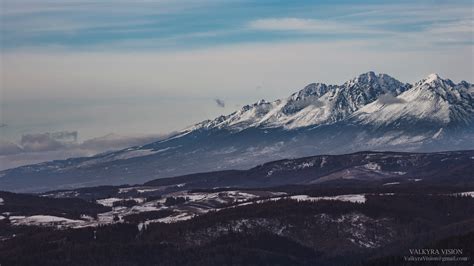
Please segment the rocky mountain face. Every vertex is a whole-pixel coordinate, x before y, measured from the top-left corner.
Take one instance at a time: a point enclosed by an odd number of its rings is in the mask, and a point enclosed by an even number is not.
[[[368,72],[357,77],[341,85],[328,85],[320,83],[316,83],[310,84],[300,91],[293,94],[289,97],[285,99],[280,99],[273,102],[269,102],[261,100],[251,105],[246,105],[240,110],[226,116],[221,116],[213,120],[205,121],[188,129],[193,130],[201,128],[209,129],[214,128],[234,130],[242,130],[251,127],[259,127],[292,129],[309,126],[321,125],[334,123],[343,120],[356,111],[366,105],[375,101],[382,95],[387,95],[395,97],[413,87],[409,84],[404,84],[386,74],[381,74],[377,75],[373,72]]]
[[[202,122],[187,128],[173,136],[156,142],[119,151],[85,158],[77,158],[21,167],[0,172],[0,185],[4,190],[25,191],[41,191],[53,189],[112,184],[140,183],[153,179],[199,172],[232,169],[243,169],[274,160],[324,154],[339,154],[364,150],[431,151],[474,149],[474,85],[464,81],[457,84],[434,74],[412,85],[403,83],[387,75],[368,72],[340,85],[311,84],[286,98],[270,102],[263,100],[246,106],[231,114]]]
[[[413,88],[395,98],[383,97],[365,106],[353,115],[358,121],[363,124],[382,126],[393,126],[396,124],[407,125],[421,122],[430,123],[434,126],[445,127],[462,127],[471,125],[473,120],[474,106],[474,102],[472,97],[473,89],[472,84],[465,82],[456,84],[449,80],[441,79],[437,74],[431,74],[426,78],[415,84]]]

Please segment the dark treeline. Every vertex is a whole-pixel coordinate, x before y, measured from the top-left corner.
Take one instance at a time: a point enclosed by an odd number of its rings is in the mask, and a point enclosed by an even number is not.
[[[14,215],[18,213],[22,215],[48,215],[64,217],[72,219],[79,219],[82,214],[94,217],[99,213],[110,211],[111,207],[106,207],[102,205],[76,198],[62,198],[60,199],[44,197],[26,194],[20,194],[0,191],[0,197],[9,204],[0,205],[0,213],[10,213],[10,215]]]
[[[469,191],[474,191],[474,184],[470,184],[473,182],[462,183],[454,185],[450,184],[426,184],[422,182],[414,182],[406,184],[401,184],[393,186],[383,186],[383,183],[386,183],[390,181],[378,182],[368,182],[358,181],[356,182],[345,180],[343,181],[331,182],[314,185],[288,185],[269,188],[240,188],[236,187],[226,188],[204,189],[193,189],[189,192],[209,193],[238,190],[245,191],[263,191],[286,192],[290,194],[304,194],[312,196],[331,196],[347,194],[369,194],[392,193],[415,194],[445,194]]]
[[[113,207],[123,206],[124,207],[131,207],[137,205],[137,201],[132,199],[126,199],[122,200],[113,202]]]
[[[125,217],[122,218],[127,222],[132,223],[139,223],[145,221],[153,220],[162,218],[167,217],[173,215],[174,211],[165,209],[165,210],[152,211],[142,212],[125,216]]]
[[[167,206],[171,206],[180,204],[184,203],[190,199],[183,197],[167,197],[164,204]]]

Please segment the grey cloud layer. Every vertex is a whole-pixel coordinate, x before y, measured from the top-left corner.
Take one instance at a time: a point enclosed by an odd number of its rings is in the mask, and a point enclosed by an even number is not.
[[[380,96],[379,95],[378,101],[379,103],[388,105],[391,104],[402,103],[406,102],[404,100],[393,96],[393,95],[388,94],[384,94]]]
[[[62,131],[60,132],[51,132],[35,134],[24,134],[18,144],[13,142],[0,139],[0,170],[11,168],[24,165],[54,160],[65,159],[75,157],[91,156],[99,153],[121,149],[133,146],[137,146],[145,144],[161,139],[165,135],[141,136],[122,136],[114,134],[110,134],[102,137],[90,139],[80,143],[77,142],[77,131]]]
[[[26,134],[21,137],[20,144],[24,151],[28,152],[45,151],[49,151],[61,149],[67,147],[68,145],[75,144],[78,135],[77,131],[70,132],[66,131],[62,131],[60,132],[32,134]]]

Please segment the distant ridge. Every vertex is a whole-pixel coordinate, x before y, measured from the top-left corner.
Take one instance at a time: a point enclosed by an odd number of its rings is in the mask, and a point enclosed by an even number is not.
[[[135,184],[158,178],[208,171],[249,168],[268,161],[322,154],[342,154],[364,150],[417,151],[465,150],[474,148],[474,85],[465,81],[455,83],[436,74],[431,74],[414,84],[403,83],[388,75],[366,72],[340,85],[328,85],[320,83],[313,83],[285,98],[270,102],[262,100],[229,114],[195,124],[168,138],[145,145],[85,158],[77,158],[21,167],[0,172],[0,187],[6,190],[23,191],[39,191],[100,185]]]

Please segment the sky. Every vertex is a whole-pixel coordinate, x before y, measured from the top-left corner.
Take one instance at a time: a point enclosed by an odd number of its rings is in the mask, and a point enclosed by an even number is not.
[[[54,132],[76,132],[78,143],[112,133],[131,137],[135,144],[138,136],[147,142],[150,136],[161,136],[201,121],[232,112],[244,105],[263,99],[270,101],[288,96],[311,82],[340,84],[366,71],[389,74],[402,81],[413,83],[433,72],[457,82],[462,80],[473,81],[474,1],[442,0],[422,1],[355,1],[341,0],[303,1],[193,0],[189,1],[111,0],[91,1],[87,0],[2,0],[0,8],[0,62],[0,142],[16,145],[24,154],[27,150],[21,142],[22,136],[34,134],[54,138]],[[56,145],[53,139],[54,149],[71,145]]]

